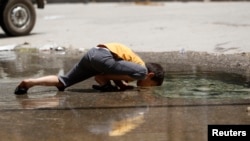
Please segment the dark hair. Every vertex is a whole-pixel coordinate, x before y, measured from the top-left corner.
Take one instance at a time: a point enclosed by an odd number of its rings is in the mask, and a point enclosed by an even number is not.
[[[165,73],[163,68],[160,64],[156,63],[153,63],[150,62],[146,63],[146,66],[148,70],[148,73],[153,72],[154,74],[154,76],[150,79],[156,82],[157,83],[157,87],[158,86],[162,85],[164,79],[164,75]]]

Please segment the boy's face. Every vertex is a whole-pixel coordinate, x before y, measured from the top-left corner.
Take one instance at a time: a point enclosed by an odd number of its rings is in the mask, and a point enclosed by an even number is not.
[[[151,86],[157,86],[157,82],[155,82],[155,81],[151,79],[154,75],[154,73],[149,73],[145,79],[143,80],[138,80],[137,82],[137,86],[142,86],[146,87]]]

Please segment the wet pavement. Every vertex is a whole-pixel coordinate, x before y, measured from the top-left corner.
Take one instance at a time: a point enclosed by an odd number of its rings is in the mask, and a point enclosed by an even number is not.
[[[91,89],[92,84],[96,84],[93,79],[82,82],[69,88],[64,92],[58,92],[56,88],[52,87],[35,87],[30,89],[27,95],[17,96],[13,94],[14,89],[21,80],[28,77],[37,77],[52,74],[63,74],[76,62],[83,53],[53,52],[34,53],[30,52],[13,52],[9,51],[0,53],[0,87],[1,91],[0,106],[0,134],[2,140],[24,140],[28,141],[37,140],[90,140],[95,141],[106,140],[110,141],[135,140],[151,141],[152,140],[160,141],[173,140],[179,141],[184,140],[207,140],[207,125],[212,124],[250,124],[250,113],[246,110],[250,105],[249,87],[247,84],[247,76],[233,73],[208,70],[198,63],[184,69],[174,70],[177,68],[182,68],[184,64],[172,64],[170,59],[167,58],[165,53],[160,53],[148,55],[147,53],[139,53],[143,59],[148,60],[165,56],[165,58],[155,59],[155,61],[160,61],[167,72],[166,79],[162,87],[146,88],[137,88],[123,92],[107,92],[101,93]],[[183,55],[178,52],[168,56],[177,60],[182,60]],[[199,60],[207,62],[204,56]],[[244,65],[237,69],[244,70]],[[215,89],[214,85],[221,85]],[[186,57],[187,61],[193,58]],[[225,63],[226,68],[230,67]]]
[[[249,2],[222,2],[200,3],[193,2],[179,3],[155,3],[148,5],[136,5],[132,3],[109,3],[101,4],[97,3],[81,4],[48,4],[44,10],[37,10],[37,23],[31,35],[20,37],[8,37],[0,30],[0,131],[1,140],[27,141],[42,140],[50,141],[61,140],[80,141],[84,140],[99,141],[122,141],[126,140],[137,141],[192,141],[207,141],[207,125],[212,124],[250,124],[250,114],[248,110],[250,106],[250,77],[249,18]],[[53,74],[64,74],[75,64],[86,50],[99,43],[112,41],[124,43],[134,49],[146,61],[152,61],[161,63],[167,73],[165,82],[162,87],[148,88],[136,88],[132,90],[123,92],[101,93],[90,88],[95,82],[91,79],[68,88],[65,92],[59,92],[53,87],[36,87],[29,90],[28,95],[18,96],[13,94],[15,88],[22,79],[30,77],[38,77]]]

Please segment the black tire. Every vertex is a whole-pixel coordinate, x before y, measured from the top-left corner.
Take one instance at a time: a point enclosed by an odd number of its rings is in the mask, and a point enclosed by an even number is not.
[[[8,36],[17,36],[26,35],[30,33],[34,26],[36,21],[36,12],[31,0],[9,0],[1,9],[4,11],[0,12],[0,20],[2,28]]]
[[[0,25],[2,28],[3,20],[3,11],[5,6],[4,5],[6,4],[3,3],[1,4],[0,5]]]

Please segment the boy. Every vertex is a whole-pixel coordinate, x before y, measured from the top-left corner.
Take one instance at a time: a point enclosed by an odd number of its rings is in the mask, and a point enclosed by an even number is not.
[[[56,86],[59,91],[64,91],[65,88],[94,76],[96,81],[100,85],[93,85],[93,88],[102,91],[110,91],[125,90],[131,88],[126,82],[137,80],[137,86],[159,86],[162,84],[164,77],[164,73],[163,69],[159,64],[153,63],[147,63],[145,64],[143,60],[129,48],[119,43],[109,43],[107,44],[100,44],[94,47],[87,52],[81,59],[66,75],[62,76],[51,75],[33,79],[26,79],[21,82],[16,88],[14,93],[18,95],[26,94],[29,88],[39,85],[48,86]],[[111,85],[111,80],[113,80],[116,86]]]

